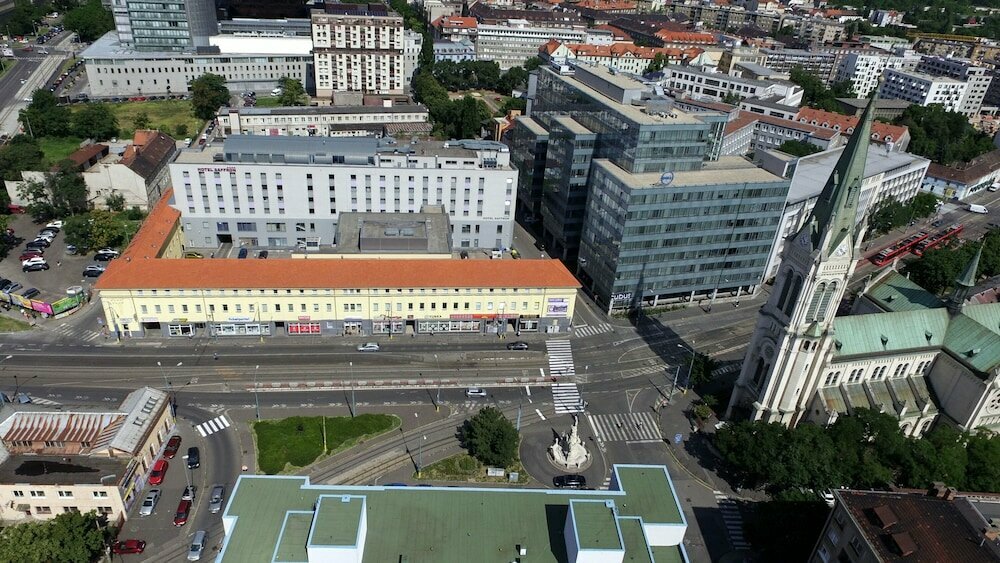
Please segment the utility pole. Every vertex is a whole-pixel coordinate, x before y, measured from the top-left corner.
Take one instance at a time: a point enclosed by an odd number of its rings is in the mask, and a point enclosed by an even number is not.
[[[351,369],[351,379],[350,383],[351,387],[351,392],[350,411],[352,418],[356,416],[356,405],[354,388],[353,367],[353,362],[348,362]]]
[[[440,376],[439,374],[438,379],[437,395],[435,403],[435,411],[439,413],[440,407],[440,394],[441,390],[440,383]],[[440,367],[437,354],[434,354],[434,357],[437,369],[440,371]]]
[[[417,477],[420,478],[422,469],[423,468],[422,463],[422,446],[424,442],[428,438],[424,434],[419,442],[418,453],[417,473]]]
[[[254,384],[255,406],[256,420],[260,422],[259,390],[257,383],[257,378],[259,367],[259,365],[255,365],[254,376]]]

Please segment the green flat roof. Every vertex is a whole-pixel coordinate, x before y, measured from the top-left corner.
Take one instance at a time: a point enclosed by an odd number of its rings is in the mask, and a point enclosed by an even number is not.
[[[288,513],[282,530],[279,544],[274,556],[274,561],[291,563],[308,561],[306,546],[314,515],[310,512],[298,512],[296,513]]]
[[[364,509],[365,502],[363,497],[351,496],[322,496],[319,500],[309,545],[316,546],[356,546],[358,542],[358,533]]]
[[[653,563],[643,530],[640,521],[635,518],[621,518],[619,522],[622,537],[625,547],[624,561],[632,563]]]
[[[623,550],[624,548],[619,537],[613,505],[609,506],[602,501],[591,501],[575,500],[570,502],[580,548],[584,549],[605,550]]]
[[[564,530],[569,516],[569,502],[575,500],[595,501],[606,517],[585,510],[580,522],[585,532],[580,541],[613,543],[622,549],[612,512],[603,503],[610,500],[618,510],[619,522],[622,516],[640,516],[645,524],[668,524],[687,527],[664,466],[616,466],[620,490],[602,491],[428,487],[374,487],[310,485],[307,477],[240,476],[224,515],[228,532],[218,562],[270,563],[277,545],[280,554],[300,558],[302,551],[295,551],[281,532],[294,535],[305,549],[298,517],[286,524],[286,513],[302,510],[314,515],[317,501],[324,497],[311,528],[316,546],[318,536],[335,543],[355,533],[362,513],[366,519],[367,527],[363,563],[398,561],[404,556],[412,563],[509,563],[518,557],[515,546],[524,546],[532,563],[564,563],[567,558]],[[363,513],[353,510],[359,504],[351,503],[351,514],[338,510],[342,494],[365,498]],[[340,523],[345,530],[331,530]],[[609,530],[596,529],[603,522]],[[608,539],[609,532],[615,534],[614,542]]]
[[[679,546],[657,546],[652,548],[653,555],[655,563],[684,563],[687,561]]]

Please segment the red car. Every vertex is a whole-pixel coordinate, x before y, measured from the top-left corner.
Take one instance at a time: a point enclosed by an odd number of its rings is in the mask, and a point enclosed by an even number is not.
[[[166,445],[163,453],[163,457],[167,459],[173,459],[178,451],[181,443],[181,437],[176,435],[171,437],[168,441]]]
[[[149,477],[149,484],[154,485],[160,485],[163,481],[169,465],[167,461],[162,459],[160,459],[155,462]]]
[[[184,525],[187,523],[192,503],[190,500],[182,500],[179,504],[173,522],[175,526],[179,527]]]
[[[40,250],[28,250],[30,251],[25,251],[21,254],[19,259],[23,262],[24,261],[34,257],[39,257],[43,256],[43,252]]]
[[[129,539],[125,540],[116,540],[112,545],[112,552],[115,554],[139,554],[143,553],[146,545],[146,541],[135,539]]]

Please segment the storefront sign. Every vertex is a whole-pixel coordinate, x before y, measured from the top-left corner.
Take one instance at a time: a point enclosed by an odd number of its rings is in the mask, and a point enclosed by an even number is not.
[[[231,322],[250,322],[253,318],[249,316],[231,316],[226,319]]]
[[[566,316],[568,312],[569,304],[568,298],[548,298],[546,308],[547,316],[554,317]]]
[[[300,321],[307,321],[311,320],[311,316],[306,315],[304,316],[299,316],[298,319]]]
[[[158,322],[158,317],[142,317],[140,322]]]

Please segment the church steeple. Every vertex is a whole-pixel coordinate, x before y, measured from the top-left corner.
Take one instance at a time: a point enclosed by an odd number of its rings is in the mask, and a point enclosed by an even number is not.
[[[873,96],[853,132],[831,175],[828,179],[804,228],[808,230],[813,247],[827,253],[834,251],[845,237],[853,232],[857,223],[857,214],[858,202],[865,170],[870,141],[874,107],[877,96]]]
[[[968,262],[962,272],[955,280],[955,286],[948,300],[947,305],[952,314],[960,312],[972,289],[976,284],[977,275],[985,241],[982,241],[972,259]]]

